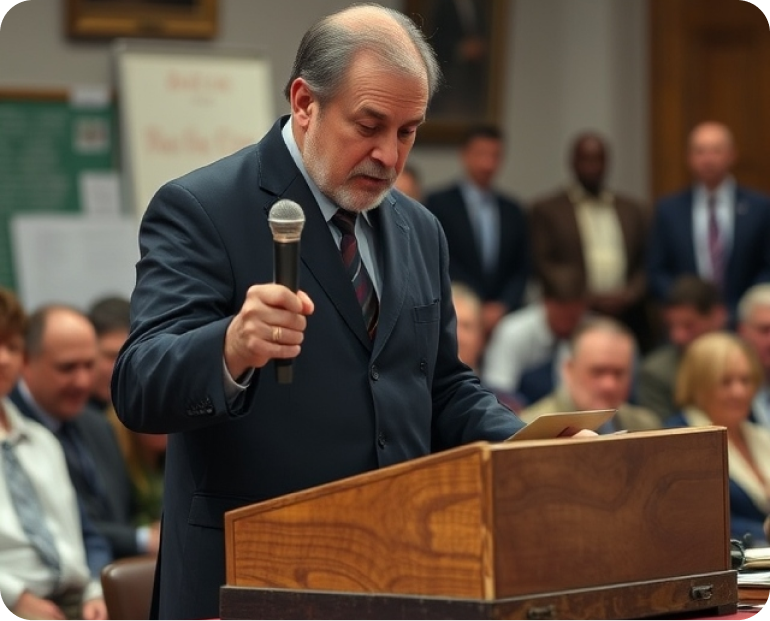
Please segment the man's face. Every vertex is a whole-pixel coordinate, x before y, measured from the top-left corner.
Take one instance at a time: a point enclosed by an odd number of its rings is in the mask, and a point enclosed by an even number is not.
[[[97,356],[97,342],[94,330],[88,319],[68,311],[52,311],[47,318],[40,351],[29,357],[22,374],[25,381],[38,405],[51,415],[61,420],[71,420],[81,413],[92,391],[94,380],[94,372]]]
[[[739,327],[740,334],[755,351],[765,372],[766,375],[770,374],[770,306],[764,306],[756,305],[751,311],[746,321],[741,323]]]
[[[461,156],[463,165],[467,175],[475,184],[482,188],[487,189],[491,187],[493,180],[503,161],[503,144],[499,139],[484,137],[475,137],[463,149]]]
[[[694,307],[682,305],[683,306],[671,306],[664,311],[664,317],[670,342],[682,350],[699,336],[707,332],[721,328],[717,317],[720,313],[718,309],[706,314],[702,314]]]
[[[604,179],[606,167],[606,159],[605,148],[600,140],[593,138],[586,138],[576,146],[573,157],[573,170],[576,177],[584,187],[590,192],[594,194],[598,194],[602,187]]]
[[[691,135],[688,154],[689,167],[695,179],[709,188],[715,188],[728,176],[735,160],[735,153],[731,137],[725,128],[717,124],[705,124],[695,129]]]
[[[6,335],[0,335],[0,398],[9,394],[15,385],[21,372],[24,358],[24,340],[21,334],[10,334]]]
[[[428,98],[427,79],[396,73],[385,68],[367,53],[361,53],[353,64],[339,93],[322,107],[302,79],[297,79],[292,86],[292,112],[299,135],[295,133],[307,170],[322,192],[339,206],[351,211],[361,212],[378,206],[401,172],[414,142],[417,128],[424,120]]]
[[[128,330],[117,330],[105,333],[98,337],[98,354],[95,369],[95,373],[93,395],[102,402],[109,403],[111,400],[111,380],[114,367],[120,349],[128,337]]]
[[[580,338],[575,351],[564,367],[564,380],[568,391],[577,409],[582,410],[607,409],[615,409],[627,401],[629,395],[634,351],[632,342],[626,336],[606,332],[597,331],[586,333]]]

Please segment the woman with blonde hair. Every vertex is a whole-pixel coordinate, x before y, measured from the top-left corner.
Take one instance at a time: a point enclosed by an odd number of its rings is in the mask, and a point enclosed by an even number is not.
[[[741,540],[749,546],[768,546],[762,523],[770,511],[770,430],[749,421],[753,398],[762,381],[762,371],[753,351],[735,335],[725,332],[712,332],[699,337],[689,345],[680,364],[677,377],[675,399],[682,410],[667,421],[667,427],[719,425],[727,429],[730,505],[731,537]]]

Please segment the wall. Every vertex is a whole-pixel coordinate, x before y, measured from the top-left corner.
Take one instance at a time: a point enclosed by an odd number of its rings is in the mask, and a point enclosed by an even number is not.
[[[589,127],[603,131],[614,148],[610,181],[616,188],[647,199],[647,97],[646,0],[510,0],[508,54],[505,77],[505,112],[502,124],[509,140],[508,157],[500,177],[499,186],[527,200],[561,183],[566,178],[565,145],[576,130]],[[0,87],[36,86],[49,87],[111,83],[111,59],[109,43],[69,42],[64,32],[64,0],[27,0],[11,9],[0,27]],[[288,108],[280,95],[302,33],[316,18],[350,4],[345,0],[220,0],[221,35],[211,45],[251,46],[261,50],[273,61],[276,111],[283,112]],[[426,188],[442,184],[459,172],[456,154],[452,148],[420,147],[413,152],[413,161],[422,170]],[[400,8],[401,0],[382,0],[382,4]]]

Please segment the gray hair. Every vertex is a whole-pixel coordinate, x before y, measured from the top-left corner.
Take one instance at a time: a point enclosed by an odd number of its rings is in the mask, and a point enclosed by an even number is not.
[[[412,43],[413,49],[403,45],[403,41],[389,36],[380,28],[363,21],[352,26],[339,19],[340,13],[327,16],[315,24],[305,33],[298,49],[290,77],[284,90],[285,97],[289,100],[291,84],[298,78],[303,78],[322,105],[331,100],[338,92],[357,53],[364,51],[373,52],[388,66],[399,72],[414,74],[416,70],[415,53],[421,61],[427,77],[429,99],[433,96],[441,80],[441,73],[435,52],[421,31],[411,19],[399,11],[375,4],[356,4],[343,12],[365,7],[373,9],[392,19]]]
[[[770,283],[763,283],[755,285],[746,291],[740,300],[737,309],[739,322],[744,323],[748,321],[752,313],[756,307],[770,307]]]

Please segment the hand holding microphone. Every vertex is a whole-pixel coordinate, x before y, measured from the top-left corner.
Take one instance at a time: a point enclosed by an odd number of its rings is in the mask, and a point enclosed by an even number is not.
[[[277,382],[284,384],[291,383],[293,372],[291,360],[299,354],[306,326],[306,316],[313,312],[313,303],[304,292],[298,291],[299,243],[304,222],[304,213],[299,205],[293,201],[282,199],[273,205],[269,213],[268,220],[273,236],[274,284],[261,284],[252,286],[248,291],[242,307],[228,327],[225,339],[225,362],[231,376],[236,379],[250,368],[261,368],[271,359],[275,360]]]

